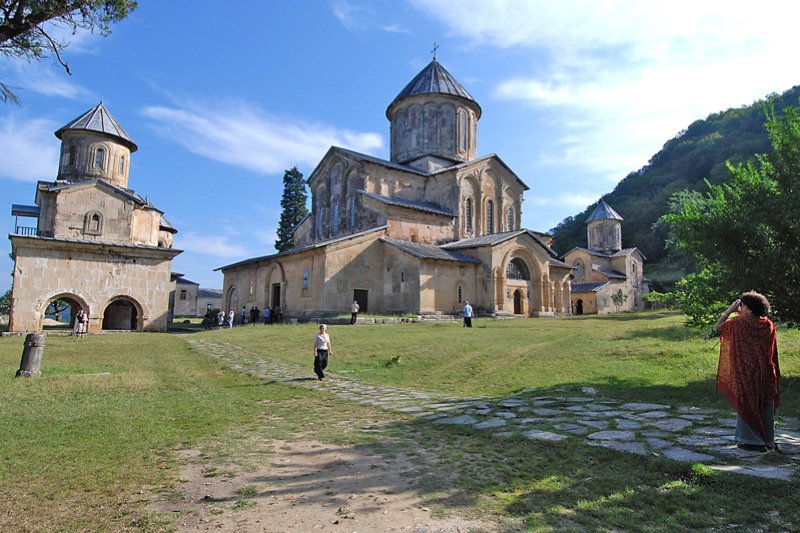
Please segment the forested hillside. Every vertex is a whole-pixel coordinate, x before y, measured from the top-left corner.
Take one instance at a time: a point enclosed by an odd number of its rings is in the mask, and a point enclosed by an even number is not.
[[[603,197],[623,218],[623,246],[638,247],[647,257],[645,272],[653,281],[668,283],[681,277],[688,266],[677,257],[671,256],[665,245],[666,235],[663,230],[653,228],[654,223],[666,212],[671,194],[684,189],[706,191],[705,178],[716,185],[728,180],[727,160],[733,163],[745,162],[756,154],[770,151],[770,143],[764,126],[766,121],[762,100],[749,106],[713,114],[702,120],[697,120],[671,140],[641,169],[631,173],[617,185],[615,189]],[[565,219],[550,232],[554,235],[554,249],[563,254],[576,246],[586,246],[586,230],[585,221],[597,204],[592,204],[580,213]],[[800,85],[771,98],[779,115],[786,106],[797,107],[800,103]]]

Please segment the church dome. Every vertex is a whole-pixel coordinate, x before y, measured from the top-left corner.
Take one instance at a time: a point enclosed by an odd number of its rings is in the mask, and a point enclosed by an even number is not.
[[[387,118],[391,119],[393,107],[402,100],[413,96],[434,94],[455,96],[467,100],[475,106],[477,118],[481,116],[481,108],[475,100],[457,80],[434,58],[425,68],[404,87],[387,108]]]
[[[63,140],[64,133],[68,131],[89,132],[101,133],[112,137],[118,142],[124,145],[132,152],[138,151],[138,147],[132,139],[112,116],[105,107],[101,101],[99,104],[72,121],[55,132],[56,137]]]
[[[474,160],[477,156],[477,123],[481,115],[481,108],[461,84],[434,58],[431,62],[408,83],[387,108],[386,115],[391,125],[391,162],[413,167],[425,172],[431,172],[457,164]]]

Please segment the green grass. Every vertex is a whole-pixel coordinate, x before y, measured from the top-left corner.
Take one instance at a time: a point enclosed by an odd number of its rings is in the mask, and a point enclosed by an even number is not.
[[[480,432],[441,427],[309,390],[271,383],[221,369],[217,362],[186,347],[186,335],[124,334],[88,336],[85,340],[48,336],[40,378],[16,379],[24,337],[0,337],[0,531],[169,531],[177,519],[152,513],[144,505],[154,492],[168,493],[178,487],[179,467],[175,449],[201,446],[206,477],[229,476],[228,465],[257,469],[271,451],[263,445],[274,440],[310,439],[347,446],[373,448],[386,455],[402,452],[414,457],[419,469],[416,484],[431,506],[523,525],[527,531],[627,531],[736,530],[787,531],[800,524],[800,511],[794,500],[800,484],[726,475],[662,459],[626,455],[586,446],[579,438],[555,445],[518,438],[499,439]],[[714,390],[717,344],[683,327],[681,316],[666,312],[607,317],[498,321],[478,319],[470,331],[455,323],[330,327],[333,344],[330,371],[368,382],[462,395],[505,395],[557,388],[591,387],[620,399],[727,408]],[[315,324],[233,328],[197,333],[241,346],[249,351],[310,367]],[[800,415],[800,332],[779,331],[784,392],[780,416]],[[238,506],[218,512],[234,512],[257,503],[256,487],[245,487]]]

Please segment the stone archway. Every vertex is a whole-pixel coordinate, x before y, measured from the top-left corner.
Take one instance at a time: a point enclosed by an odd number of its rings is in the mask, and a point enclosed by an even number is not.
[[[126,296],[122,296],[111,299],[103,311],[102,322],[102,330],[117,330],[142,331],[142,310],[139,304],[134,300]]]
[[[578,315],[583,315],[584,311],[584,303],[582,299],[578,299],[575,304],[575,314]]]
[[[42,330],[48,330],[71,329],[74,327],[74,318],[80,308],[89,314],[89,306],[84,300],[76,295],[68,293],[63,293],[52,296],[48,299],[40,313],[39,320]]]
[[[232,309],[235,313],[239,308],[239,295],[238,291],[236,287],[231,287],[229,290],[225,300],[224,311],[226,314]]]

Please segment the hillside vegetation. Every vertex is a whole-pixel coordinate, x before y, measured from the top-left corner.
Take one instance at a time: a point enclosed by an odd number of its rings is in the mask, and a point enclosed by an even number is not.
[[[666,246],[666,230],[653,225],[667,210],[670,197],[675,193],[685,189],[706,192],[706,179],[713,184],[721,184],[729,180],[727,162],[740,163],[751,159],[755,154],[768,153],[771,149],[765,126],[766,118],[762,100],[748,106],[709,115],[706,119],[696,121],[670,141],[640,169],[629,174],[604,199],[625,219],[622,226],[624,247],[638,247],[647,257],[646,274],[658,285],[671,283],[680,278],[693,267],[687,260],[669,251]],[[565,219],[551,231],[554,236],[554,248],[562,253],[576,246],[586,246],[586,220],[597,204],[592,204],[580,213]],[[800,102],[800,85],[779,95],[769,96],[778,115],[788,106],[796,107]]]

